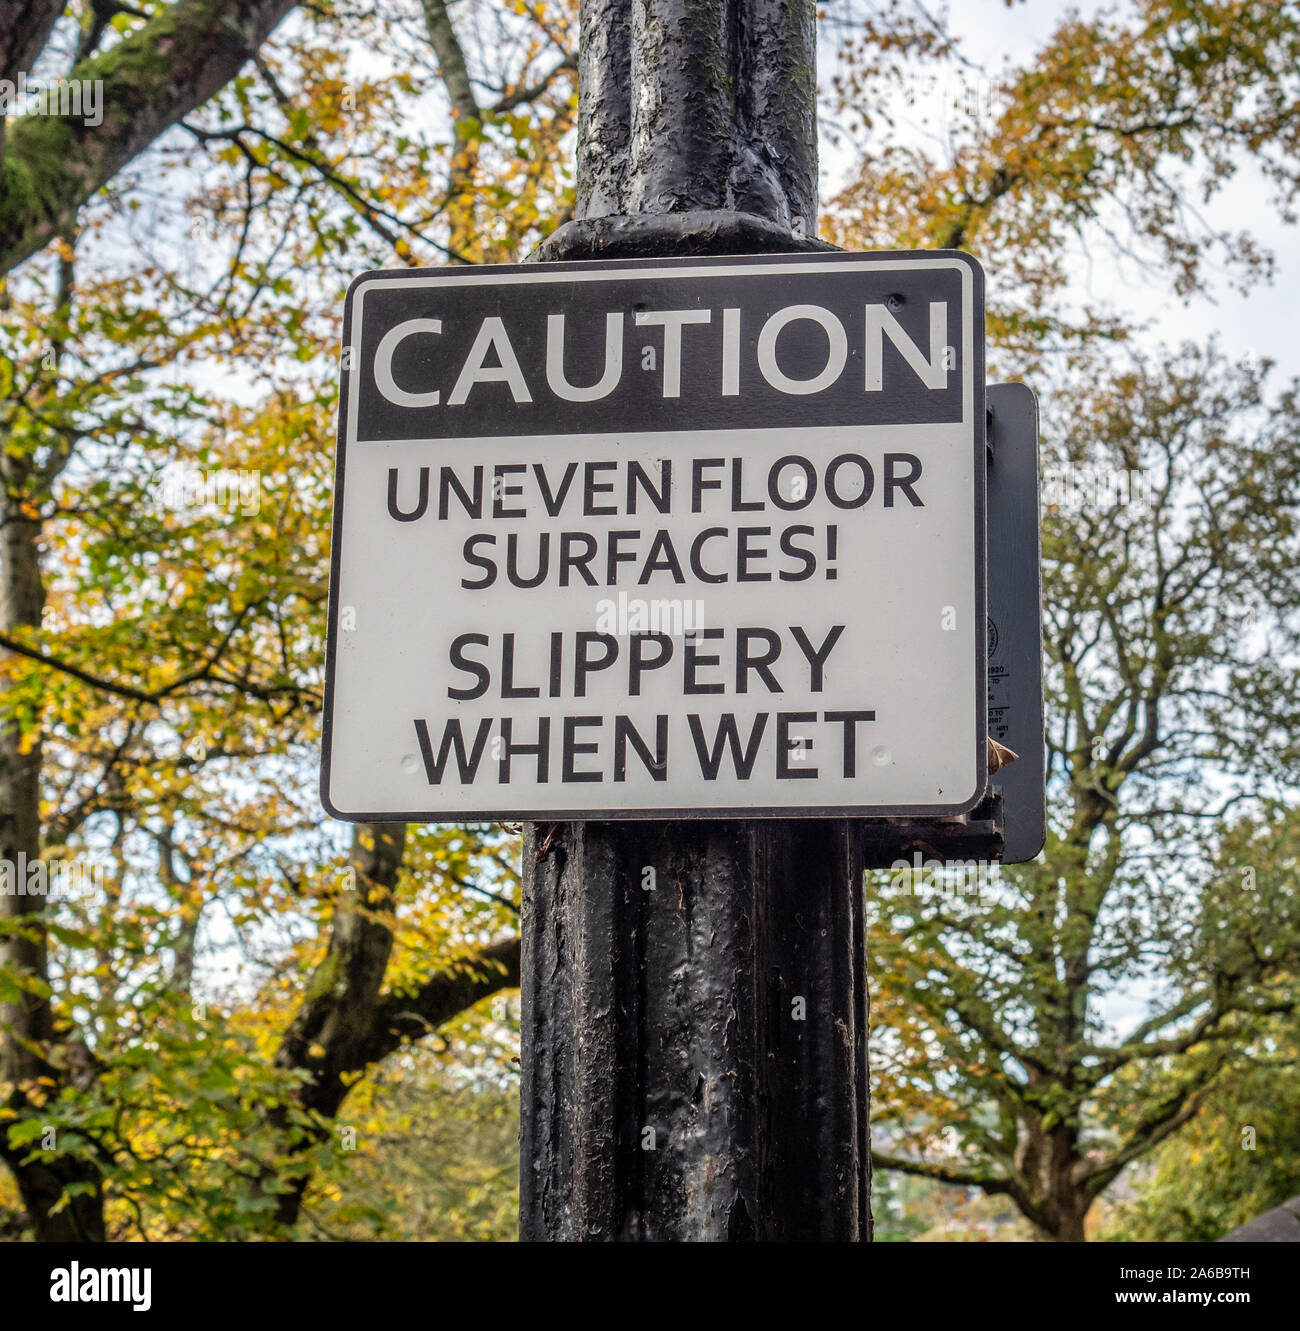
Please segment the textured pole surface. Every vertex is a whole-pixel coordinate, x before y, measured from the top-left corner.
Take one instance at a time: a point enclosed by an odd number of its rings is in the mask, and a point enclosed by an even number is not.
[[[578,174],[575,218],[540,247],[538,258],[548,260],[685,254],[778,252],[823,247],[814,239],[817,213],[816,28],[814,0],[583,0],[580,31]]]
[[[521,1238],[537,1240],[866,1240],[870,1230],[862,840],[856,825],[839,820],[535,823],[525,831],[522,984]],[[810,0],[582,0],[578,216],[539,248],[544,260],[816,249],[815,17]]]
[[[658,214],[727,209],[755,215],[807,237],[815,233],[817,188],[815,72],[815,5],[806,0],[583,0],[581,30],[577,217],[590,219],[622,214]]]
[[[753,822],[535,824],[525,838],[523,1096],[521,1236],[526,1239],[860,1239],[869,1225],[862,857],[852,823],[792,820]]]

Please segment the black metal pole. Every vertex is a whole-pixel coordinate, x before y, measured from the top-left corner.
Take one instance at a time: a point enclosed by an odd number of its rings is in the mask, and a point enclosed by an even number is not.
[[[866,1240],[870,1235],[866,1001],[862,898],[863,852],[857,825],[843,820],[534,823],[525,832],[522,985],[521,1238],[535,1240]],[[772,252],[816,248],[815,6],[813,0],[582,0],[578,211],[535,256],[546,260]]]

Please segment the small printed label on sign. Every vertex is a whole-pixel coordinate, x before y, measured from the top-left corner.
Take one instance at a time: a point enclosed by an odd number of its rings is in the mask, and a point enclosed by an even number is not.
[[[968,255],[943,252],[467,268],[364,276],[347,301],[330,607],[322,798],[333,815],[351,820],[945,814],[972,808],[985,788],[984,395],[982,274]]]

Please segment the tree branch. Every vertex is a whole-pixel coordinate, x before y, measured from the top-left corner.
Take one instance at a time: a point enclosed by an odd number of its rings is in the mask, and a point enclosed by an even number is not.
[[[979,1188],[987,1194],[1013,1194],[1013,1185],[1010,1180],[992,1175],[963,1170],[935,1162],[917,1161],[889,1155],[872,1150],[871,1157],[873,1168],[893,1170],[947,1184]]]
[[[101,84],[100,123],[89,125],[87,115],[20,116],[11,128],[0,170],[0,274],[11,270],[40,249],[71,223],[79,208],[125,166],[179,120],[212,97],[235,76],[294,4],[294,0],[180,0],[108,50],[77,63],[67,76],[86,87]],[[33,45],[25,36],[19,40],[24,53]],[[0,7],[0,33],[8,30]],[[0,0],[12,10],[15,0]]]

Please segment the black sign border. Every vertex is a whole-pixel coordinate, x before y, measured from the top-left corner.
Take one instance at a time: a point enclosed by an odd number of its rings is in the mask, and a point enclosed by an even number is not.
[[[976,665],[976,772],[987,771],[987,634],[982,628],[987,618],[986,539],[987,399],[985,341],[985,282],[982,266],[970,253],[958,250],[855,251],[607,260],[528,265],[453,265],[431,268],[367,271],[352,281],[345,296],[340,362],[351,347],[354,293],[370,281],[419,280],[432,271],[454,279],[482,274],[486,270],[515,271],[525,266],[556,275],[576,271],[678,270],[693,267],[782,265],[875,260],[883,267],[919,260],[946,260],[968,268],[972,283],[972,395],[975,495]],[[663,809],[459,810],[347,813],[333,804],[330,793],[340,562],[350,370],[340,374],[333,503],[320,776],[320,803],[331,818],[350,823],[440,823],[608,821],[737,820],[820,818],[956,817],[973,809],[985,796],[988,780],[982,776],[974,794],[953,804],[874,806],[782,806],[694,807]]]

